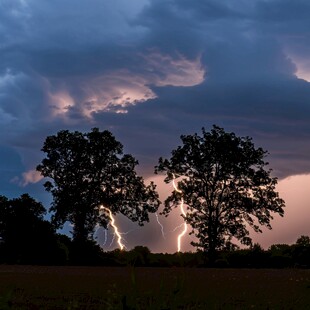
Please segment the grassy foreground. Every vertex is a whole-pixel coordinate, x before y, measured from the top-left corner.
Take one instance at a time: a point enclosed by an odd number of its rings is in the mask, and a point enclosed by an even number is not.
[[[279,270],[263,269],[215,269],[193,268],[152,268],[112,267],[61,267],[17,266],[1,265],[0,270],[0,309],[106,309],[248,309],[310,309],[310,270],[283,269]]]

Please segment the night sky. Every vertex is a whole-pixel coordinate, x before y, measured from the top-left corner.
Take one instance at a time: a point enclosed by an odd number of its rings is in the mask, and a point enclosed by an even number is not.
[[[272,230],[253,238],[266,248],[275,243],[293,243],[301,234],[310,235],[310,192],[308,188],[310,179],[310,1],[304,0],[130,0],[0,0],[0,194],[15,198],[25,191],[48,207],[52,197],[44,191],[42,179],[34,170],[44,156],[40,150],[46,137],[63,129],[87,131],[94,127],[110,130],[124,146],[125,151],[134,155],[139,161],[139,173],[149,180],[157,180],[162,199],[172,190],[172,186],[163,184],[160,177],[152,175],[160,156],[168,157],[172,149],[180,144],[179,135],[199,132],[204,126],[208,131],[214,123],[241,136],[252,136],[255,144],[269,151],[268,160],[275,176],[279,177],[278,189],[287,206],[284,218],[275,217]],[[131,224],[120,216],[116,218],[122,232],[129,232],[125,237],[129,249],[136,245],[146,245],[153,251],[176,252],[175,238],[178,232],[172,229],[183,221],[176,209],[168,219],[161,218],[166,234],[165,240],[153,214],[150,223],[143,228]],[[104,230],[98,230],[97,237],[101,244],[105,242]],[[109,232],[105,249],[110,249],[111,236]],[[194,250],[185,239],[183,249]]]

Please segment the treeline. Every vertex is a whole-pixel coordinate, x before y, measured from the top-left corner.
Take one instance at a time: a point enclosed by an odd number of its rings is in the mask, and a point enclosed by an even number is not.
[[[172,209],[181,207],[184,220],[191,228],[189,232],[195,236],[197,241],[193,245],[199,250],[209,253],[209,259],[215,264],[217,251],[234,247],[232,240],[238,240],[243,246],[250,246],[252,242],[249,232],[249,227],[256,232],[262,232],[262,227],[270,228],[274,213],[283,216],[285,204],[276,191],[277,178],[271,175],[271,171],[265,158],[268,152],[254,145],[250,137],[239,137],[215,125],[209,132],[202,128],[201,134],[181,135],[182,144],[171,152],[171,158],[159,158],[158,163],[154,168],[154,173],[162,174],[166,183],[172,183],[174,189],[164,202],[160,202],[154,181],[146,185],[143,177],[138,175],[136,168],[138,162],[132,155],[123,153],[123,146],[110,131],[94,128],[89,132],[83,133],[76,131],[61,130],[56,135],[48,136],[45,141],[42,150],[46,155],[36,169],[47,181],[43,184],[45,189],[52,194],[53,201],[49,209],[52,224],[60,230],[67,221],[72,225],[72,236],[75,243],[80,244],[93,240],[96,225],[106,228],[113,220],[114,215],[121,214],[140,225],[149,222],[149,215],[158,212],[159,206],[163,206],[162,214],[168,216]]]
[[[179,266],[254,267],[309,267],[309,237],[302,236],[295,245],[274,245],[267,252],[257,245],[253,246],[248,227],[259,233],[263,226],[271,229],[272,214],[284,215],[285,202],[276,191],[277,178],[271,175],[271,171],[265,158],[268,152],[260,147],[255,147],[250,137],[239,137],[215,125],[209,132],[202,128],[202,134],[181,135],[182,144],[171,152],[171,159],[159,158],[158,163],[154,168],[154,172],[163,174],[165,182],[173,184],[174,189],[164,202],[160,202],[154,181],[146,185],[143,178],[137,174],[136,167],[139,163],[131,154],[124,154],[122,145],[108,130],[100,131],[97,127],[85,133],[62,130],[55,135],[46,137],[42,150],[46,155],[36,169],[46,180],[43,185],[52,196],[53,200],[49,209],[50,221],[44,219],[47,212],[41,203],[25,194],[18,198],[10,199],[0,195],[0,263],[19,264],[82,265],[100,265]],[[198,251],[194,253],[164,254],[152,254],[147,248],[137,247],[131,251],[121,251],[103,252],[94,239],[94,231],[97,226],[107,228],[113,221],[113,215],[121,214],[140,225],[149,222],[149,215],[158,211],[160,204],[164,207],[161,214],[168,216],[173,208],[186,205],[183,218],[190,227],[197,241],[194,245]],[[72,239],[67,236],[55,233],[69,222],[72,227]],[[248,250],[236,250],[231,240],[237,239]]]
[[[310,268],[310,238],[306,236],[300,236],[294,245],[280,244],[273,245],[267,250],[262,249],[260,245],[255,244],[248,249],[228,250],[218,251],[214,262],[210,262],[208,255],[203,251],[171,254],[151,253],[147,247],[137,246],[129,251],[123,251],[117,250],[106,252],[93,240],[79,241],[72,239],[65,235],[56,233],[55,227],[48,221],[43,219],[46,211],[42,204],[31,197],[26,193],[18,198],[10,199],[0,195],[0,264],[28,264],[51,265],[83,265],[106,266],[129,266],[168,267],[204,267],[235,268]]]
[[[165,253],[151,253],[147,247],[138,246],[130,251],[124,251],[116,250],[109,252],[101,253],[104,262],[110,265],[126,266],[128,265],[140,267],[204,267],[227,268],[310,268],[310,238],[307,236],[301,236],[294,245],[278,244],[273,245],[267,250],[262,249],[259,244],[254,244],[254,246],[248,249],[242,249],[227,251],[217,251],[215,263],[210,262],[207,254],[201,251],[169,254]]]

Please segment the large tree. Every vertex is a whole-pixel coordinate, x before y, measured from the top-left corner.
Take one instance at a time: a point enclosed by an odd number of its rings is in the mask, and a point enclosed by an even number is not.
[[[42,150],[47,155],[37,169],[43,176],[51,179],[44,184],[47,191],[51,192],[54,199],[50,209],[53,213],[52,222],[58,227],[62,227],[67,220],[73,225],[73,237],[75,241],[85,241],[92,238],[96,224],[106,227],[110,221],[109,214],[106,209],[100,209],[101,206],[109,209],[113,214],[121,213],[133,221],[137,221],[140,225],[149,220],[148,212],[156,212],[159,206],[158,195],[152,182],[148,187],[144,183],[143,178],[137,175],[135,168],[138,163],[133,156],[123,153],[123,147],[108,130],[100,131],[97,127],[87,133],[73,132],[66,130],[60,131],[55,135],[47,137]]]
[[[166,199],[163,213],[168,215],[172,208],[177,206],[183,198],[187,208],[186,222],[191,225],[192,230],[198,241],[192,244],[209,253],[210,259],[214,259],[216,251],[233,245],[233,239],[238,239],[242,244],[251,245],[248,227],[252,227],[257,232],[261,232],[261,227],[265,226],[271,230],[270,222],[273,218],[272,213],[277,213],[283,217],[284,202],[275,190],[277,178],[271,176],[271,169],[267,169],[268,164],[265,160],[267,152],[260,148],[255,148],[251,138],[247,137],[238,137],[233,133],[226,132],[220,127],[214,126],[209,133],[203,127],[201,136],[197,134],[180,136],[183,144],[173,151],[170,159],[159,158],[159,164],[155,168],[155,172],[166,172],[165,182],[170,182],[175,178],[182,177],[178,183],[179,190],[174,192]]]

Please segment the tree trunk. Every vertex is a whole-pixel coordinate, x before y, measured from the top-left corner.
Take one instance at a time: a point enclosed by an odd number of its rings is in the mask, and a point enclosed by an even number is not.
[[[75,221],[73,229],[73,238],[74,242],[82,244],[87,242],[88,238],[88,232],[86,228],[86,216],[85,212],[78,212],[75,217]]]
[[[214,247],[211,248],[211,245],[208,252],[208,257],[210,266],[213,267],[215,266],[216,256],[216,251]]]
[[[215,264],[216,256],[216,230],[214,217],[212,216],[213,210],[213,208],[209,208],[209,220],[208,231],[209,243],[208,256],[209,264],[212,268]]]

